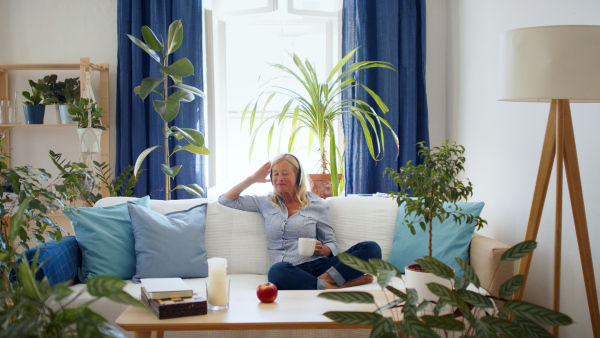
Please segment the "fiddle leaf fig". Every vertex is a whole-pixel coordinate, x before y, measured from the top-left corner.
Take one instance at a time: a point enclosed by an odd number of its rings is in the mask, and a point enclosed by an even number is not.
[[[171,192],[176,189],[184,189],[194,196],[203,196],[203,190],[195,184],[180,184],[171,190],[171,181],[179,171],[179,167],[170,168],[169,158],[175,153],[182,150],[199,155],[207,155],[211,153],[204,146],[204,137],[200,131],[188,128],[179,128],[171,125],[179,114],[181,102],[192,102],[196,96],[205,97],[204,93],[199,89],[192,86],[183,84],[184,78],[194,75],[194,67],[191,61],[184,57],[169,64],[169,55],[179,49],[183,41],[183,25],[179,19],[170,24],[168,29],[166,45],[159,41],[154,32],[147,26],[142,27],[143,42],[132,36],[128,35],[132,42],[144,50],[161,65],[160,70],[162,78],[148,77],[143,79],[140,85],[134,88],[134,92],[143,100],[154,92],[161,97],[152,101],[153,108],[160,116],[164,123],[162,130],[164,137],[164,143],[163,147],[165,163],[161,164],[161,169],[165,175],[165,198],[169,201]],[[152,146],[141,153],[136,161],[134,173],[137,177],[141,164],[151,151],[159,146]],[[185,140],[189,144],[170,146],[171,136],[175,136],[176,141]],[[156,51],[160,51],[163,57],[162,62]],[[157,88],[161,82],[164,87]],[[172,132],[174,127],[177,132]],[[175,173],[174,168],[178,168]]]

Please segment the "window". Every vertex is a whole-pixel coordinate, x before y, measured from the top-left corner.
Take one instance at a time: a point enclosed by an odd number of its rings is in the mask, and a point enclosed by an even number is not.
[[[215,0],[205,2],[207,97],[207,142],[212,154],[209,158],[208,178],[209,186],[208,196],[215,198],[247,177],[277,153],[287,151],[286,132],[280,142],[274,140],[269,154],[267,150],[267,129],[263,129],[265,136],[257,138],[252,154],[249,159],[250,137],[250,122],[241,120],[243,110],[250,101],[265,88],[266,83],[279,74],[268,68],[270,63],[281,63],[292,66],[288,52],[293,52],[315,64],[319,77],[325,78],[340,58],[341,0],[308,1],[304,0]],[[317,172],[318,149],[308,149],[308,144],[299,142],[307,137],[298,136],[294,152],[302,162],[307,173]],[[269,184],[258,184],[246,192],[254,195],[272,190]],[[285,103],[282,98],[279,102],[271,101],[269,109],[281,109]],[[273,115],[276,111],[266,111],[265,116]],[[289,126],[283,130],[291,130]],[[281,144],[280,150],[276,144]]]

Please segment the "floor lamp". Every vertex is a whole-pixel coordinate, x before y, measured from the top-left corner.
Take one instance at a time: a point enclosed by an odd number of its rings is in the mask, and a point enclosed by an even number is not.
[[[600,26],[545,26],[511,30],[504,33],[501,38],[499,66],[499,99],[508,101],[537,102],[551,102],[550,111],[526,234],[525,240],[535,240],[537,235],[554,161],[556,158],[556,203],[553,292],[553,309],[558,311],[560,306],[561,245],[562,223],[563,166],[568,186],[584,280],[594,336],[600,338],[600,315],[580,176],[569,102],[600,102]],[[524,275],[526,283],[532,257],[531,253],[520,261],[518,274]],[[522,299],[524,286],[514,295],[514,299]],[[558,338],[558,327],[552,327],[552,334]]]

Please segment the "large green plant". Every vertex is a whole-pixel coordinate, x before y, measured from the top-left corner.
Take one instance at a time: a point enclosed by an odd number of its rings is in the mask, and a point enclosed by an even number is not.
[[[60,174],[53,180],[51,175],[43,169],[29,166],[8,167],[6,163],[9,157],[5,153],[0,153],[0,221],[2,230],[0,240],[0,282],[3,287],[0,293],[0,337],[60,337],[64,336],[97,337],[109,336],[123,337],[119,331],[108,324],[106,320],[88,308],[97,298],[79,307],[69,308],[61,306],[57,309],[51,305],[53,301],[63,300],[73,292],[64,284],[58,284],[50,287],[46,280],[36,281],[35,276],[40,267],[37,263],[37,254],[30,266],[26,260],[20,263],[16,263],[20,251],[28,249],[31,243],[44,245],[46,238],[58,241],[62,239],[63,230],[47,215],[56,212],[66,204],[63,199],[69,192],[54,185],[59,181],[67,181],[74,184],[81,172],[64,175]],[[138,306],[144,306],[122,290],[126,282],[109,276],[97,276],[87,282],[87,290],[94,297],[107,297],[115,301]],[[9,269],[16,269],[16,279],[11,281],[7,278]]]
[[[342,92],[362,90],[367,92],[383,113],[389,112],[388,108],[375,92],[362,84],[358,84],[353,77],[355,73],[371,68],[382,68],[395,70],[391,63],[376,61],[364,61],[355,63],[342,70],[355,53],[356,49],[346,55],[332,70],[325,81],[320,81],[317,76],[315,66],[307,60],[303,63],[296,54],[290,54],[296,70],[280,64],[271,65],[284,75],[289,76],[300,84],[304,91],[298,93],[292,89],[277,85],[270,86],[247,105],[242,116],[242,124],[246,115],[250,111],[250,131],[251,135],[250,156],[257,136],[262,127],[270,125],[268,132],[268,150],[270,151],[274,129],[282,129],[285,121],[292,120],[288,151],[292,151],[298,132],[304,129],[309,130],[309,149],[315,136],[320,153],[320,164],[322,173],[330,172],[333,192],[337,196],[339,190],[338,173],[342,173],[342,157],[336,139],[334,123],[344,114],[351,114],[360,122],[369,151],[373,159],[377,159],[384,150],[383,134],[384,126],[391,132],[398,147],[398,137],[384,118],[376,113],[374,108],[362,100],[354,99],[340,99]],[[282,96],[288,100],[276,115],[264,119],[265,110],[275,96]],[[258,108],[260,99],[266,96],[266,100],[260,113]],[[256,119],[260,119],[260,123],[254,128]],[[326,151],[326,146],[329,146],[329,161]]]
[[[447,140],[442,146],[433,148],[425,147],[423,142],[418,143],[419,149],[418,155],[424,163],[416,166],[412,165],[410,161],[397,171],[389,168],[384,171],[384,175],[387,173],[399,187],[399,194],[390,193],[396,200],[400,207],[404,206],[406,214],[414,216],[403,221],[409,228],[413,235],[417,234],[414,226],[416,222],[424,231],[428,230],[429,238],[429,256],[432,256],[432,240],[433,236],[432,225],[434,219],[438,219],[442,223],[450,217],[454,218],[456,224],[459,225],[464,221],[469,224],[474,222],[478,230],[488,223],[480,217],[465,213],[455,204],[462,199],[467,200],[473,193],[472,183],[467,179],[465,185],[459,176],[464,170],[465,159],[464,154],[465,149],[462,145],[450,144]]]
[[[371,293],[362,291],[320,293],[319,297],[349,303],[367,303],[374,304],[374,312],[352,312],[342,311],[328,312],[323,315],[339,323],[373,326],[371,337],[448,337],[448,335],[466,337],[553,337],[540,325],[571,325],[573,320],[568,316],[553,310],[524,301],[508,299],[523,286],[524,279],[523,275],[516,275],[501,285],[499,297],[492,296],[484,290],[473,268],[462,259],[454,258],[464,271],[464,277],[455,277],[454,272],[443,263],[429,256],[417,260],[425,270],[451,282],[451,288],[435,283],[427,284],[428,289],[434,294],[440,297],[437,302],[429,301],[418,302],[417,290],[409,289],[404,292],[391,285],[392,277],[400,275],[400,271],[388,262],[377,259],[365,261],[346,253],[340,253],[339,257],[341,262],[362,272],[376,276],[378,283],[387,294],[390,302],[386,304],[378,304]],[[533,241],[525,241],[512,247],[502,255],[501,262],[505,262],[517,260],[532,252],[537,244]],[[495,306],[494,300],[504,303],[503,310],[510,314],[509,318]],[[433,303],[433,311],[425,311]],[[392,316],[384,316],[384,311]]]
[[[180,128],[176,126],[169,127],[169,123],[173,121],[179,113],[180,103],[194,100],[195,96],[204,97],[204,93],[197,88],[183,84],[182,79],[194,74],[194,68],[191,62],[186,58],[182,58],[169,65],[169,55],[173,53],[181,46],[183,38],[183,27],[180,20],[176,20],[169,26],[166,46],[159,40],[151,29],[147,26],[142,26],[142,34],[144,41],[139,40],[131,35],[127,35],[136,45],[149,54],[151,58],[160,64],[160,71],[163,76],[159,78],[149,77],[143,79],[140,85],[133,90],[143,100],[152,93],[159,94],[160,100],[153,100],[153,106],[164,122],[163,132],[164,136],[164,144],[151,147],[143,151],[136,160],[134,172],[137,173],[144,159],[156,148],[164,148],[164,164],[161,164],[161,169],[165,175],[165,183],[166,199],[170,200],[170,193],[176,189],[184,189],[193,195],[199,197],[203,196],[203,190],[197,184],[179,185],[171,190],[171,181],[181,169],[181,165],[170,167],[169,159],[175,152],[183,150],[200,155],[210,155],[209,151],[204,145],[204,136],[200,131],[189,128]],[[169,142],[171,137],[188,142],[185,146],[177,145],[170,153]],[[169,89],[175,90],[169,95]],[[161,57],[155,52],[160,51]]]
[[[39,79],[37,83],[32,80],[28,81],[31,88],[31,93],[27,91],[23,91],[22,95],[26,100],[23,105],[43,105],[52,104],[45,97],[46,92],[50,91],[50,86],[43,81],[43,79]]]

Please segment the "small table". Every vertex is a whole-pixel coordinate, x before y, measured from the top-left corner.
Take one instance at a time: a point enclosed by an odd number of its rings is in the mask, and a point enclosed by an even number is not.
[[[258,299],[255,292],[231,290],[229,309],[218,311],[209,310],[206,315],[193,316],[159,320],[154,313],[147,309],[130,306],[117,318],[116,324],[128,331],[133,331],[135,337],[151,337],[151,331],[157,331],[157,337],[162,337],[164,331],[224,330],[267,330],[290,329],[327,329],[370,328],[367,326],[337,324],[322,314],[328,311],[356,311],[373,312],[377,308],[372,304],[349,304],[317,297],[323,290],[279,291],[276,301],[272,303],[261,303]],[[387,291],[379,290],[364,291],[374,295],[377,305],[382,306],[394,299],[392,294]],[[390,316],[389,312],[383,315]]]

